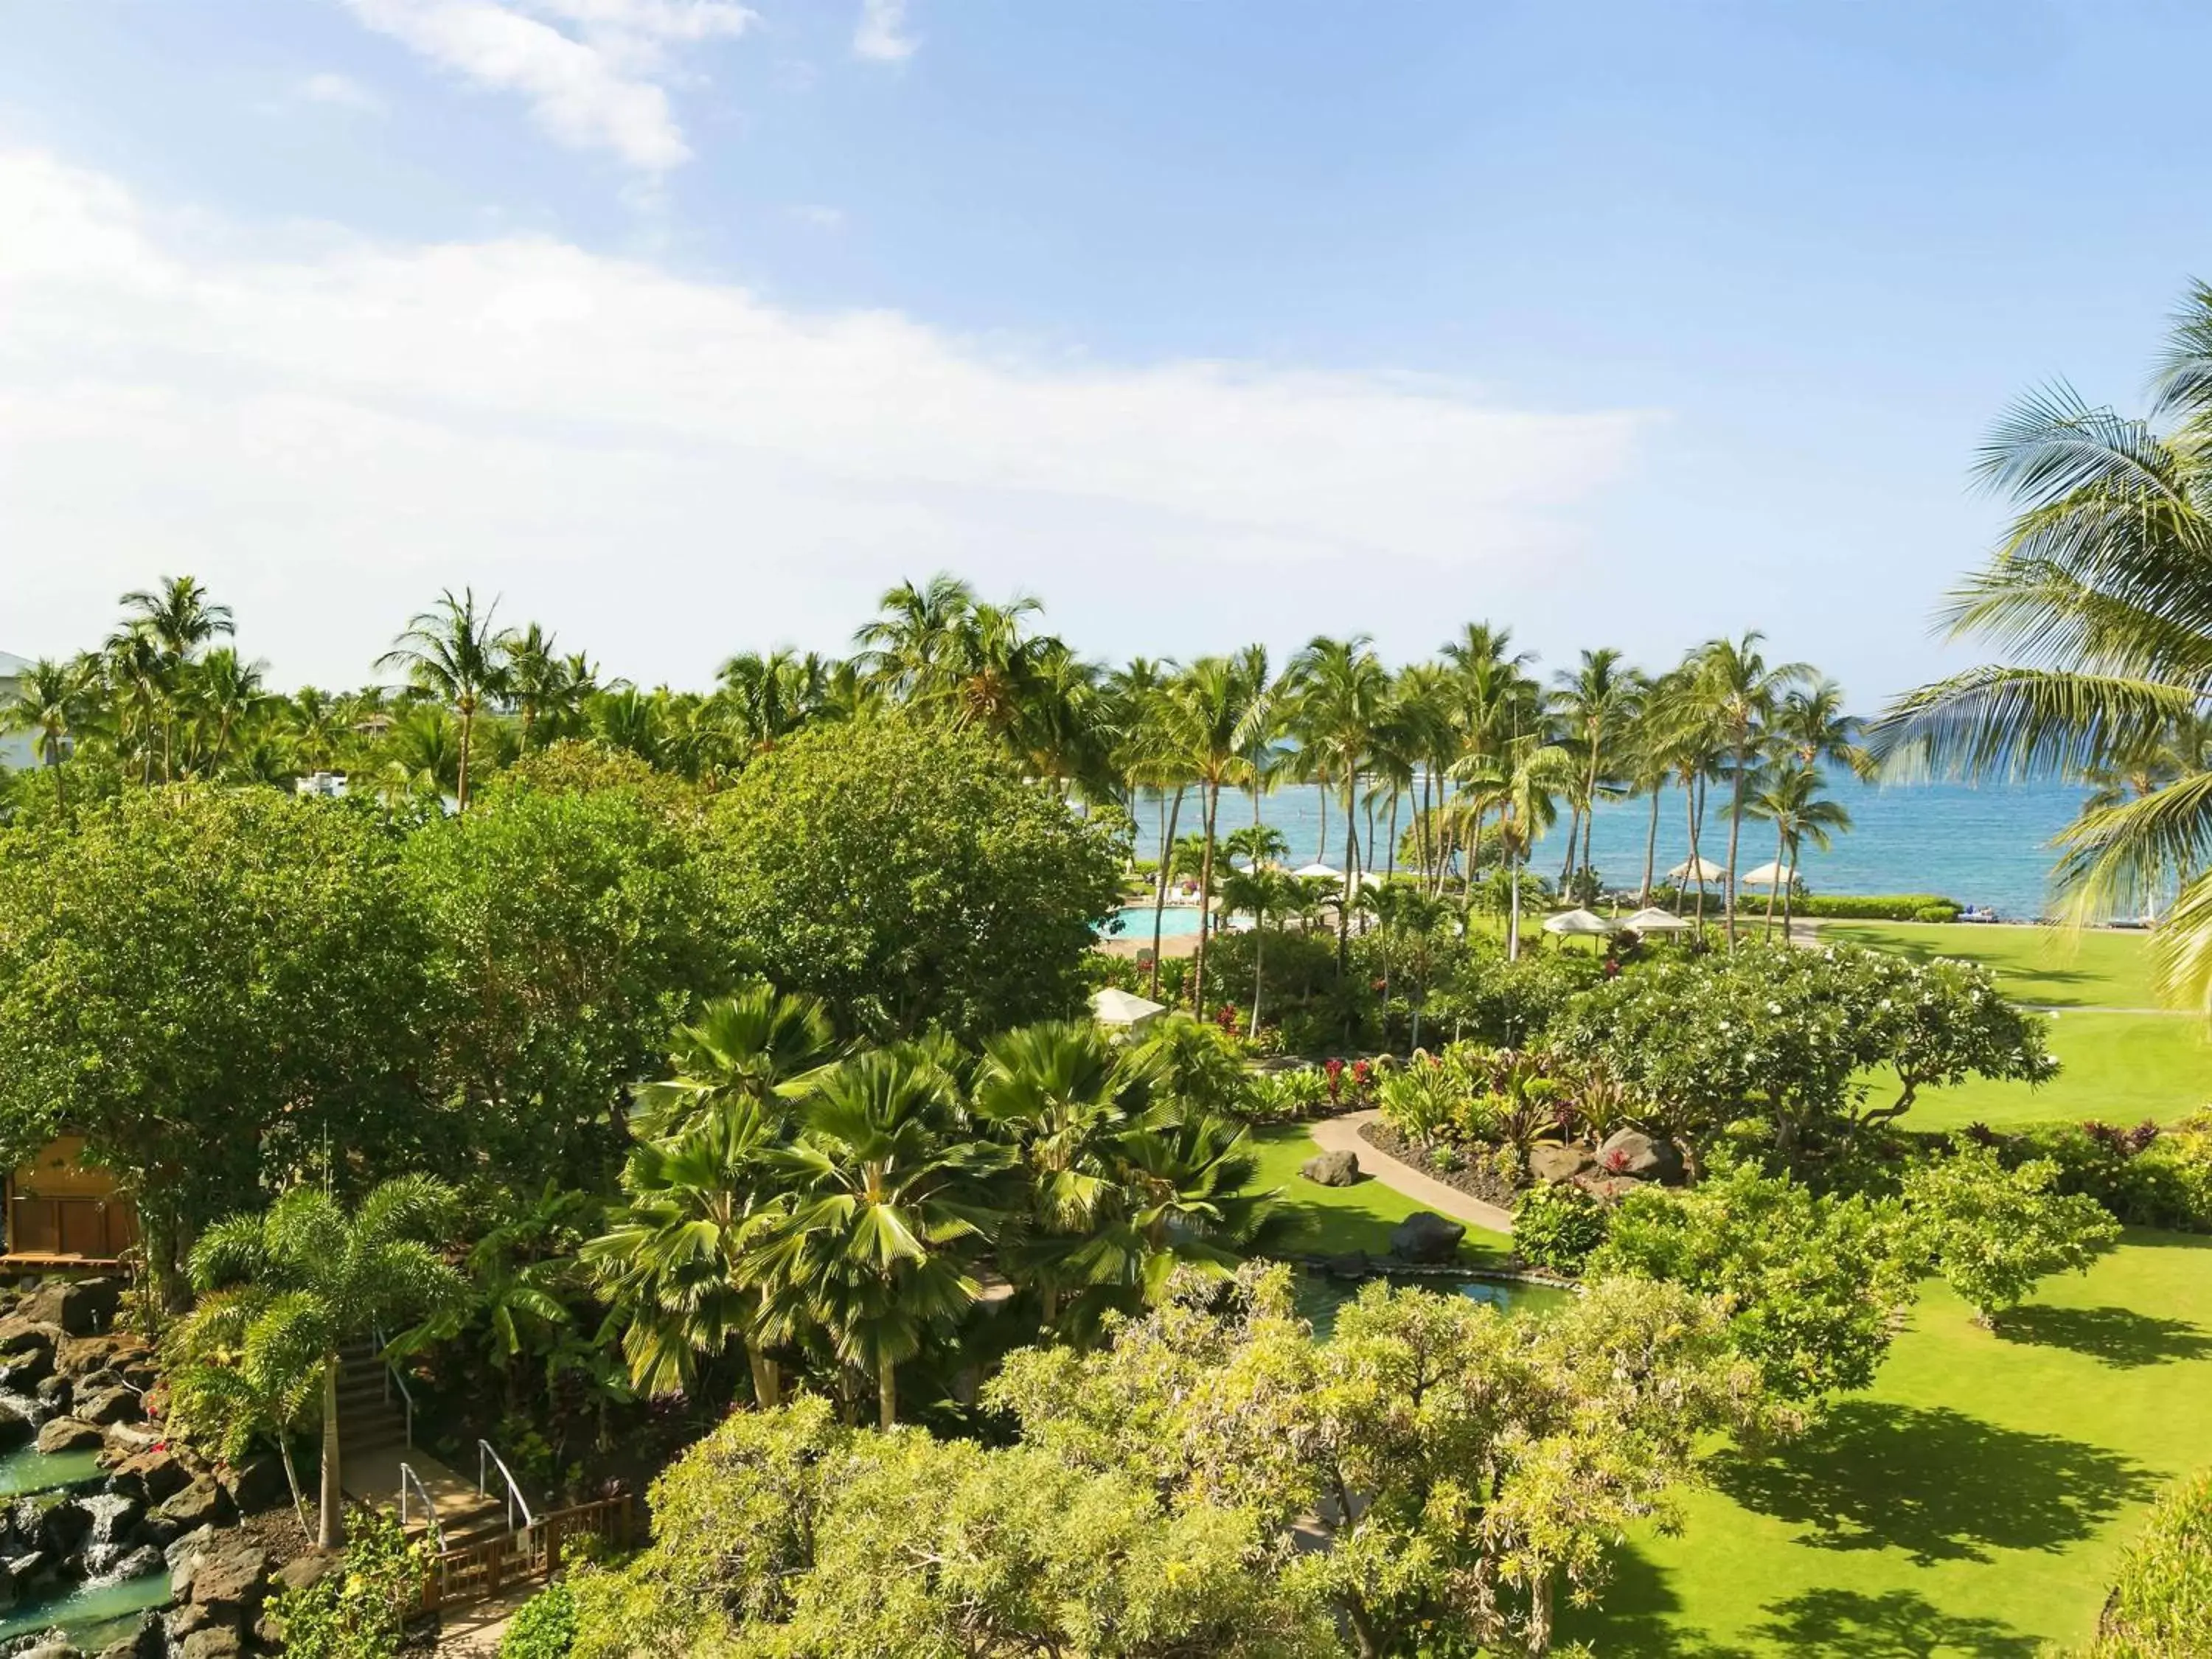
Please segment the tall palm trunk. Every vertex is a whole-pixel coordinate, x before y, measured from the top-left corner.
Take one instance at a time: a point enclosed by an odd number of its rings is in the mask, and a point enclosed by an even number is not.
[[[1785,941],[1790,938],[1793,915],[1795,875],[1797,866],[1800,843],[1795,837],[1789,841],[1787,854],[1787,866],[1784,873],[1784,878],[1783,921]]]
[[[1559,883],[1563,896],[1566,891],[1572,874],[1575,856],[1579,841],[1583,811],[1579,802],[1571,802],[1571,818],[1568,836],[1565,839],[1566,849]]]
[[[1211,924],[1211,902],[1215,834],[1220,784],[1217,778],[1206,783],[1206,801],[1200,882],[1200,930],[1194,970],[1193,1012],[1203,1018],[1205,976]]]
[[[469,798],[469,779],[472,729],[475,705],[472,697],[460,700],[461,734],[457,779],[457,811],[465,812]]]
[[[1786,851],[1786,830],[1778,821],[1775,871],[1778,879],[1777,884],[1770,888],[1762,937],[1771,939],[1779,894],[1782,862]]]
[[[1177,785],[1168,817],[1165,835],[1161,844],[1156,884],[1155,917],[1149,994],[1152,1000],[1158,1001],[1161,971],[1160,958],[1164,902],[1170,876],[1175,834],[1185,786]]]
[[[1519,859],[1517,850],[1509,843],[1504,849],[1504,866],[1509,883],[1509,921],[1508,961],[1517,961],[1520,937],[1520,889],[1518,880]],[[1501,819],[1501,842],[1506,841],[1504,823]]]
[[[1689,848],[1689,878],[1696,882],[1695,920],[1701,933],[1705,910],[1705,886],[1699,849],[1698,799],[1700,792],[1698,781],[1693,780],[1687,788],[1686,801],[1686,819]]]
[[[1741,825],[1744,794],[1747,781],[1748,750],[1740,747],[1736,752],[1735,776],[1733,780],[1725,886],[1725,912],[1727,937],[1732,947],[1736,940],[1738,847]]]
[[[878,1385],[880,1427],[887,1431],[896,1426],[897,1413],[896,1365],[888,1360],[881,1364],[878,1374]]]
[[[338,1411],[339,1357],[334,1352],[325,1355],[323,1364],[322,1408],[322,1435],[317,1546],[324,1551],[334,1550],[344,1545],[344,1533]]]
[[[1656,848],[1659,825],[1661,802],[1663,785],[1655,784],[1651,792],[1651,800],[1647,836],[1647,847],[1638,904],[1649,906],[1656,862]]]
[[[1254,943],[1255,969],[1254,988],[1249,1032],[1255,1038],[1260,1029],[1261,999],[1264,981],[1263,969],[1263,958],[1266,916],[1264,912],[1255,912],[1255,924]]]
[[[1320,810],[1320,826],[1315,861],[1318,863],[1325,860],[1328,846],[1328,782],[1325,775],[1316,780]]]
[[[753,1382],[757,1407],[763,1412],[776,1409],[781,1404],[780,1364],[749,1337],[744,1346]]]
[[[1595,781],[1593,778],[1589,804],[1583,815],[1583,843],[1581,864],[1585,872],[1594,867],[1592,849],[1595,799]]]

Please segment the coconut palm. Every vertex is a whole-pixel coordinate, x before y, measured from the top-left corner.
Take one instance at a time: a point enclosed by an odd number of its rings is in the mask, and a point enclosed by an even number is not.
[[[1231,871],[1222,884],[1220,903],[1224,915],[1250,915],[1254,919],[1254,984],[1249,1030],[1256,1035],[1260,1027],[1264,975],[1264,946],[1269,920],[1280,921],[1297,912],[1302,900],[1297,880],[1266,860],[1256,857],[1249,869]],[[1283,843],[1279,832],[1266,830],[1278,846]],[[1249,832],[1249,826],[1231,836],[1231,842]]]
[[[1572,788],[1579,774],[1575,757],[1565,747],[1544,742],[1534,733],[1510,742],[1499,761],[1462,762],[1462,775],[1476,802],[1493,806],[1499,811],[1498,843],[1508,887],[1508,958],[1517,959],[1520,942],[1521,884],[1519,870],[1527,861],[1534,843],[1556,821],[1556,797]]]
[[[447,589],[431,609],[417,614],[377,664],[378,669],[404,668],[413,687],[451,706],[459,719],[459,741],[456,785],[457,809],[465,812],[469,803],[471,753],[476,718],[487,702],[504,696],[509,686],[508,637],[496,631],[494,623],[497,599],[480,610],[471,588],[457,598]]]
[[[264,687],[265,662],[244,660],[230,647],[220,647],[209,651],[193,669],[191,678],[194,700],[203,717],[214,723],[214,732],[205,757],[210,769],[220,769],[230,755],[232,740],[239,727],[264,707],[270,699]]]
[[[1765,777],[1748,808],[1753,817],[1774,823],[1778,836],[1776,860],[1781,878],[1769,892],[1765,930],[1772,932],[1778,895],[1782,901],[1782,917],[1785,935],[1790,921],[1799,853],[1807,840],[1821,851],[1830,847],[1832,834],[1848,831],[1852,826],[1849,811],[1838,803],[1821,798],[1826,781],[1820,769],[1793,759],[1786,760]]]
[[[1182,767],[1199,789],[1203,827],[1198,866],[1201,918],[1207,916],[1214,890],[1213,868],[1220,793],[1243,763],[1242,747],[1253,688],[1229,659],[1211,656],[1193,663],[1170,685],[1166,704],[1169,738],[1181,751]],[[1203,1011],[1205,975],[1211,927],[1201,925],[1193,969],[1193,1008]]]
[[[568,730],[596,684],[596,673],[582,653],[557,654],[556,637],[534,621],[501,641],[505,682],[503,690],[520,718],[521,746],[526,751],[542,745]]]
[[[634,1127],[641,1136],[661,1137],[682,1133],[698,1115],[715,1109],[725,1098],[742,1097],[766,1106],[772,1099],[796,1100],[811,1088],[845,1053],[824,1003],[809,995],[783,993],[763,981],[706,1004],[696,1020],[678,1029],[672,1042],[671,1078],[638,1086]]]
[[[801,1104],[798,1142],[771,1155],[788,1199],[763,1223],[759,1243],[743,1259],[746,1272],[769,1285],[788,1323],[803,1316],[828,1332],[839,1359],[873,1376],[882,1426],[890,1428],[897,1418],[897,1366],[918,1353],[930,1328],[948,1327],[975,1303],[981,1288],[969,1269],[971,1252],[994,1232],[1000,1217],[990,1203],[992,1181],[1012,1166],[1006,1148],[971,1138],[960,1125],[954,1080],[935,1058],[911,1046],[866,1054],[840,1065]]]
[[[1341,641],[1317,636],[1297,656],[1291,670],[1298,690],[1295,724],[1303,751],[1311,757],[1312,775],[1338,787],[1346,823],[1343,878],[1347,892],[1357,884],[1360,862],[1354,807],[1361,770],[1372,755],[1389,687],[1389,678],[1364,635]],[[1349,967],[1350,906],[1339,906],[1338,971],[1340,978]]]
[[[165,577],[157,589],[134,591],[122,596],[126,631],[142,634],[156,649],[155,680],[163,708],[163,774],[165,781],[173,777],[175,721],[185,669],[214,639],[233,635],[235,624],[229,606],[210,604],[205,589],[193,577]]]
[[[2022,399],[2000,422],[1978,466],[1983,483],[2010,495],[2019,510],[1988,563],[1954,593],[1943,615],[1951,638],[1985,640],[2007,658],[1922,688],[1897,701],[1876,725],[1874,746],[1896,772],[1978,778],[2081,780],[2126,770],[2203,716],[2212,700],[2212,285],[2197,283],[2174,318],[2154,383],[2149,417],[2127,418],[2060,384]],[[2142,794],[2085,809],[2062,834],[2055,881],[2067,915],[2081,922],[2140,913],[2179,893],[2154,942],[2168,994],[2212,1009],[2212,772],[2192,768]]]
[[[939,682],[943,665],[957,648],[957,635],[975,609],[975,595],[969,585],[941,572],[920,588],[909,580],[885,592],[878,601],[879,617],[857,630],[854,642],[862,648],[858,661],[866,677],[895,696],[913,701],[926,695]]]
[[[67,808],[67,791],[61,763],[70,750],[76,726],[85,712],[88,688],[86,670],[82,661],[65,664],[43,658],[29,665],[15,681],[12,695],[0,711],[0,729],[32,734],[35,751],[53,779],[58,805]]]
[[[1620,651],[1607,647],[1583,651],[1577,669],[1556,674],[1551,708],[1562,725],[1566,746],[1578,760],[1577,786],[1570,793],[1571,816],[1566,860],[1562,867],[1561,884],[1564,890],[1576,865],[1578,838],[1581,866],[1589,868],[1591,823],[1601,787],[1616,769],[1645,689],[1641,677],[1626,665]]]
[[[1736,638],[1713,639],[1696,653],[1692,698],[1715,729],[1728,758],[1732,784],[1725,884],[1726,933],[1732,945],[1736,937],[1738,853],[1746,800],[1760,749],[1784,695],[1814,678],[1810,665],[1800,663],[1769,664],[1759,648],[1764,635],[1753,630]]]
[[[329,1193],[304,1186],[289,1190],[262,1214],[234,1216],[210,1228],[191,1251],[187,1271],[201,1300],[186,1322],[186,1346],[199,1346],[216,1322],[235,1333],[241,1370],[266,1382],[272,1397],[284,1397],[306,1376],[319,1381],[322,1437],[318,1545],[330,1550],[344,1541],[337,1382],[342,1353],[348,1346],[400,1322],[436,1315],[466,1297],[466,1283],[436,1249],[457,1227],[459,1204],[453,1189],[428,1176],[411,1175],[386,1182],[368,1193],[350,1216]]]
[[[1472,623],[1442,648],[1451,672],[1449,710],[1461,740],[1446,778],[1462,782],[1478,776],[1504,777],[1510,773],[1509,750],[1542,728],[1541,691],[1527,670],[1533,653],[1510,652],[1511,630]],[[1458,836],[1465,849],[1461,900],[1462,913],[1470,902],[1487,804],[1478,795],[1462,800],[1463,811],[1448,817],[1465,819],[1464,835]],[[1440,863],[1449,860],[1447,848]]]
[[[745,1260],[761,1224],[783,1191],[783,1173],[774,1155],[787,1144],[793,1120],[792,1106],[771,1091],[763,1096],[732,1087],[704,1096],[678,1133],[633,1147],[621,1176],[622,1200],[610,1212],[606,1230],[580,1251],[623,1323],[622,1347],[633,1385],[649,1395],[669,1395],[696,1387],[698,1361],[741,1346],[750,1367],[756,1403],[766,1410],[780,1403],[781,1372],[769,1349],[767,1288]]]

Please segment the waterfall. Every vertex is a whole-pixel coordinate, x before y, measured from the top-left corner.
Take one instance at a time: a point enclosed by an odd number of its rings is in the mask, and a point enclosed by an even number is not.
[[[114,1582],[113,1570],[127,1553],[125,1547],[113,1537],[117,1520],[131,1511],[133,1506],[129,1498],[111,1492],[84,1496],[76,1501],[93,1516],[93,1523],[82,1552],[82,1567],[88,1586]]]

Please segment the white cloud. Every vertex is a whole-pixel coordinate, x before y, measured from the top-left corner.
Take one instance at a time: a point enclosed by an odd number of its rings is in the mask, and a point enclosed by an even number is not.
[[[193,216],[169,222],[113,181],[37,155],[1,150],[0,547],[39,552],[9,565],[0,647],[34,655],[91,642],[111,623],[116,595],[164,573],[191,571],[239,609],[244,645],[287,679],[356,682],[404,618],[447,584],[506,592],[505,615],[541,619],[620,672],[698,684],[732,649],[784,641],[835,649],[890,582],[951,567],[994,593],[1024,587],[1048,597],[1053,623],[1088,649],[1179,653],[1371,627],[1395,650],[1427,650],[1462,616],[1510,617],[1534,593],[1572,609],[1604,587],[1580,568],[1583,519],[1634,453],[1641,416],[1528,412],[1452,384],[1197,361],[1130,367],[993,353],[890,312],[804,313],[723,285],[532,237],[417,246],[316,239],[275,245]]]
[[[796,205],[788,210],[791,217],[804,224],[817,229],[836,230],[842,228],[848,217],[842,210],[827,204],[808,204]]]
[[[579,149],[605,149],[642,172],[659,174],[690,157],[665,84],[673,70],[673,49],[743,33],[755,15],[732,0],[345,0],[363,24],[473,83],[524,97],[538,125],[558,143]]]
[[[294,91],[298,100],[366,114],[382,114],[385,110],[384,102],[377,94],[349,76],[337,72],[326,71],[312,74],[300,82]]]
[[[853,50],[858,57],[873,61],[898,62],[913,55],[920,42],[907,32],[907,0],[863,0],[853,40]]]

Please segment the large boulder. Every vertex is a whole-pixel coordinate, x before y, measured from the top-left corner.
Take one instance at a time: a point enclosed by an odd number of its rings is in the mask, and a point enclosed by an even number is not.
[[[228,1497],[211,1477],[202,1475],[161,1503],[155,1511],[155,1517],[179,1527],[188,1532],[204,1525],[228,1525],[235,1516],[235,1510]]]
[[[1346,1187],[1354,1184],[1360,1177],[1360,1169],[1356,1153],[1348,1150],[1336,1150],[1320,1152],[1303,1164],[1300,1172],[1304,1178],[1325,1187]]]
[[[118,1308],[124,1285],[118,1279],[97,1278],[75,1280],[53,1280],[43,1285],[26,1297],[19,1311],[21,1317],[56,1326],[69,1335],[86,1335],[108,1329]]]
[[[42,1517],[38,1541],[40,1547],[64,1559],[76,1555],[94,1529],[94,1517],[90,1510],[72,1498],[49,1506]]]
[[[111,1576],[120,1582],[148,1576],[165,1569],[164,1552],[158,1547],[149,1544],[137,1547],[121,1557],[111,1571]]]
[[[65,1334],[58,1326],[16,1313],[0,1320],[0,1358],[19,1364],[27,1354],[42,1352],[50,1365],[56,1349]]]
[[[40,1409],[49,1415],[67,1414],[73,1390],[71,1380],[58,1371],[46,1376],[38,1382],[33,1391]]]
[[[98,1659],[164,1659],[167,1645],[161,1616],[155,1612],[149,1611],[142,1614],[136,1628],[132,1632],[100,1650]]]
[[[1574,1184],[1602,1203],[1613,1204],[1632,1193],[1645,1187],[1648,1183],[1629,1176],[1607,1176],[1600,1169],[1593,1168],[1575,1178]]]
[[[48,1455],[99,1449],[106,1443],[101,1430],[94,1425],[72,1417],[61,1417],[49,1422],[40,1430],[36,1443],[38,1451]]]
[[[112,1372],[105,1374],[115,1379],[104,1386],[91,1386],[88,1379],[76,1387],[70,1413],[76,1420],[103,1426],[133,1419],[143,1415],[141,1395]]]
[[[1672,1143],[1633,1128],[1618,1129],[1599,1146],[1595,1166],[1605,1175],[1675,1184],[1682,1179],[1684,1168],[1680,1152]]]
[[[1391,1253],[1403,1261],[1426,1266],[1451,1261],[1466,1232],[1465,1225],[1430,1212],[1418,1211],[1408,1216],[1391,1231]]]
[[[179,1649],[180,1659],[235,1659],[244,1650],[243,1637],[239,1630],[219,1625],[195,1631],[185,1638]]]
[[[343,1558],[340,1554],[311,1552],[287,1562],[276,1573],[276,1587],[287,1590],[301,1590],[311,1587],[328,1573],[343,1566]]]
[[[290,1489],[281,1458],[273,1454],[264,1454],[218,1472],[217,1478],[240,1513],[252,1514],[290,1500]]]
[[[146,1503],[160,1504],[191,1485],[191,1475],[173,1452],[165,1448],[149,1448],[133,1454],[114,1467],[113,1475],[118,1489],[133,1492]]]
[[[30,1442],[37,1433],[37,1425],[31,1418],[9,1402],[0,1401],[0,1452],[12,1451]]]
[[[211,1609],[219,1621],[238,1626],[252,1622],[269,1593],[270,1558],[265,1550],[248,1541],[204,1549],[194,1556],[186,1593],[191,1604]]]
[[[1577,1146],[1543,1143],[1534,1147],[1529,1153],[1528,1170],[1533,1180],[1556,1184],[1570,1182],[1591,1166],[1594,1158],[1588,1150]]]

